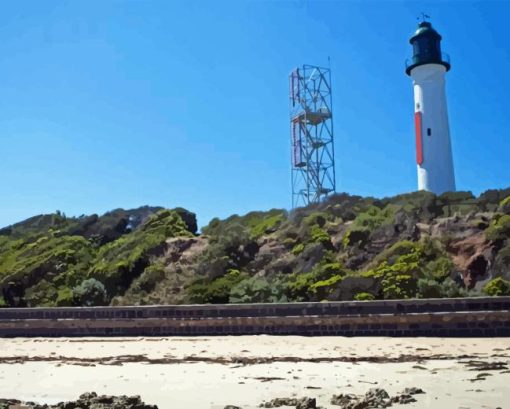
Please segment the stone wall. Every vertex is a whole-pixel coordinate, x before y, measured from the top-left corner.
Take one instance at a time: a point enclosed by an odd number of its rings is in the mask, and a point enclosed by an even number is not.
[[[8,337],[21,336],[103,336],[224,335],[259,334],[284,335],[401,336],[510,336],[510,297],[487,297],[479,298],[406,300],[312,303],[262,304],[156,306],[48,308],[18,308],[0,309],[0,336]]]

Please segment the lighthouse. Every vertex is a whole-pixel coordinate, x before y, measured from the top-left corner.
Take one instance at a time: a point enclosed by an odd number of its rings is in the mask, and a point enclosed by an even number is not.
[[[406,62],[406,74],[412,78],[414,91],[414,116],[416,143],[416,154],[418,185],[418,190],[424,190],[439,194],[450,191],[455,191],[455,182],[445,89],[445,75],[451,68],[449,57],[441,52],[441,37],[428,21],[421,21],[414,35],[409,39],[413,49],[413,55],[411,60]]]

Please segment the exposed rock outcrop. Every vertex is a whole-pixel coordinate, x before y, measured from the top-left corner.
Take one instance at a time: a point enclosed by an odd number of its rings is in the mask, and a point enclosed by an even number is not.
[[[271,400],[271,401],[260,404],[259,407],[266,408],[276,408],[284,406],[293,406],[297,409],[317,409],[316,403],[316,399],[308,397],[303,397],[301,398],[276,398]]]
[[[94,392],[81,394],[76,401],[62,402],[55,405],[39,404],[32,402],[22,402],[18,400],[8,399],[0,399],[0,409],[11,409],[12,407],[30,409],[75,409],[79,408],[84,409],[158,409],[157,405],[152,405],[146,404],[141,400],[140,396],[124,396],[98,395]]]
[[[464,284],[469,289],[473,288],[477,282],[486,278],[490,265],[490,260],[492,260],[494,251],[493,245],[489,242],[483,233],[474,234],[464,238],[452,240],[447,247],[447,251],[451,254],[452,259],[459,271],[461,272]]]
[[[377,408],[384,408],[391,407],[394,403],[405,404],[417,401],[413,396],[414,395],[424,393],[422,389],[414,387],[407,388],[402,392],[392,397],[383,388],[373,388],[367,391],[364,396],[358,396],[351,394],[342,394],[333,396],[330,402],[333,405],[340,406],[341,409],[354,409]]]

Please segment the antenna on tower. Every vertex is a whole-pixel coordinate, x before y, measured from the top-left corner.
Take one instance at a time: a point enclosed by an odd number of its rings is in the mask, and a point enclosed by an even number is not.
[[[290,85],[290,117],[291,139],[292,197],[292,208],[319,202],[330,194],[336,191],[333,130],[331,80],[331,69],[327,68],[309,65],[303,65],[292,72],[289,77]]]

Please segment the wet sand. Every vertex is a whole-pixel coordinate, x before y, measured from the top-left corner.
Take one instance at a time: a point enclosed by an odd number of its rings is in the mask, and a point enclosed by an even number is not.
[[[160,409],[180,408],[222,408],[229,403],[247,409],[256,408],[260,403],[278,397],[314,396],[322,407],[335,408],[329,401],[333,394],[347,393],[364,394],[370,387],[382,387],[392,396],[410,386],[421,387],[427,393],[416,396],[417,402],[402,406],[412,408],[510,408],[510,338],[402,338],[368,337],[363,338],[274,336],[240,336],[231,337],[99,338],[33,338],[0,339],[0,397],[49,403],[75,399],[83,392],[94,391],[100,394],[127,395],[139,394],[146,403],[157,404]]]

